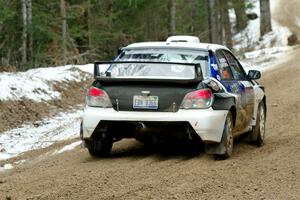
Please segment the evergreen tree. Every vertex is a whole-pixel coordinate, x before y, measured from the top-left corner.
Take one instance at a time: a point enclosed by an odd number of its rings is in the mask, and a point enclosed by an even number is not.
[[[261,36],[262,36],[271,31],[272,31],[271,22],[270,4],[269,0],[260,0],[260,32]]]
[[[13,1],[9,0],[0,0],[0,66],[15,66],[19,70],[24,70],[35,67],[60,65],[64,64],[92,62],[96,60],[108,60],[113,59],[118,48],[134,42],[149,41],[165,41],[170,34],[191,35],[199,36],[202,42],[211,42],[223,44],[232,47],[231,25],[228,16],[228,1],[234,7],[237,18],[237,29],[242,30],[248,24],[245,15],[245,1],[235,0],[150,0],[62,0],[58,1],[28,0]],[[263,13],[268,13],[264,3],[268,3],[268,0],[261,0]],[[268,24],[268,20],[264,23],[264,14],[262,14],[262,23]],[[267,33],[270,29],[262,30],[262,34]],[[269,25],[261,25],[263,29]]]

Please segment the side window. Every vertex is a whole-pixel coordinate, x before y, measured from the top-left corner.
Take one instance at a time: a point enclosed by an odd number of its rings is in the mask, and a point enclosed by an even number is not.
[[[233,77],[230,69],[229,64],[226,59],[223,53],[221,52],[223,51],[218,50],[216,53],[217,58],[219,66],[221,77],[224,80],[228,80],[233,79]]]
[[[241,66],[237,60],[231,53],[227,51],[223,51],[229,63],[234,79],[241,80],[245,79],[245,74]]]

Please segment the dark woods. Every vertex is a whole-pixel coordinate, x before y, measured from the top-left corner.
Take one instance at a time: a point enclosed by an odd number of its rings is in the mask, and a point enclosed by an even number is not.
[[[233,45],[232,36],[246,27],[248,19],[246,9],[252,6],[250,1],[236,0],[57,0],[53,1],[35,0],[0,0],[0,71],[7,69],[24,70],[35,67],[85,63],[97,60],[108,60],[114,57],[118,48],[133,42],[165,40],[170,35],[181,34],[199,36],[202,42],[212,42],[226,45],[231,49]],[[262,35],[271,30],[270,19],[269,0],[260,0],[262,5],[261,23],[263,23]],[[229,9],[234,10],[237,20],[233,25],[229,17]]]

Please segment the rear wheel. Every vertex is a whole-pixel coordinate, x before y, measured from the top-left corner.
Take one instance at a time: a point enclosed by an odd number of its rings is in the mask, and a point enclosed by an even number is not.
[[[225,159],[229,158],[232,154],[233,148],[234,139],[233,132],[233,125],[232,114],[229,112],[226,118],[225,124],[221,141],[220,145],[222,149],[222,154],[216,154],[214,155],[216,159]]]
[[[259,105],[257,112],[256,124],[251,133],[251,137],[253,142],[259,147],[263,145],[264,144],[265,136],[265,132],[266,112],[265,105],[262,101]]]
[[[111,151],[113,143],[114,142],[110,141],[98,140],[100,141],[96,141],[97,145],[94,145],[98,147],[97,148],[93,147],[89,147],[88,150],[91,156],[94,157],[104,157],[109,155]]]

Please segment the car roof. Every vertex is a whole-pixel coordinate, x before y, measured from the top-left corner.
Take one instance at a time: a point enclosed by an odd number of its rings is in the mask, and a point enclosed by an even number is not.
[[[142,42],[140,43],[135,43],[131,44],[126,47],[122,48],[125,49],[136,49],[155,48],[181,48],[188,49],[207,50],[211,50],[215,52],[218,49],[224,49],[230,51],[228,48],[222,45],[207,43],[201,43],[183,42]]]

